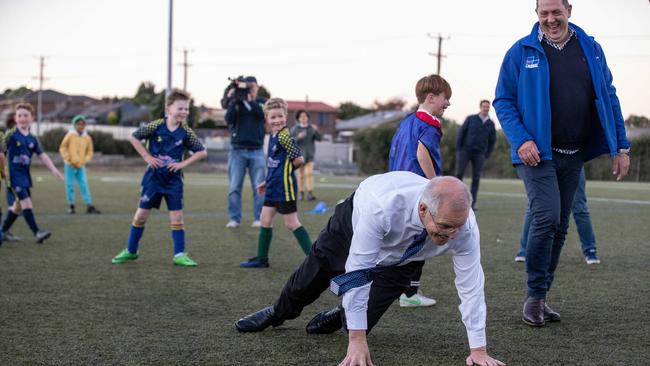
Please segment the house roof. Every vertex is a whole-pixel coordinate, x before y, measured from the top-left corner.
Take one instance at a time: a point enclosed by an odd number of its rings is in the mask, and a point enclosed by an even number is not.
[[[389,123],[398,122],[412,112],[409,111],[376,111],[357,117],[351,119],[338,122],[335,129],[339,131],[348,130],[356,130],[380,125]]]
[[[298,110],[303,109],[307,111],[322,112],[334,112],[334,113],[338,112],[338,108],[329,105],[323,102],[315,101],[308,101],[310,102],[302,101],[287,101],[289,111],[290,110]]]
[[[42,91],[42,99],[45,101],[63,102],[68,101],[93,103],[100,102],[97,99],[82,95],[68,95],[52,89],[46,89]],[[31,91],[26,94],[19,99],[21,99],[34,103],[38,100],[38,91]]]

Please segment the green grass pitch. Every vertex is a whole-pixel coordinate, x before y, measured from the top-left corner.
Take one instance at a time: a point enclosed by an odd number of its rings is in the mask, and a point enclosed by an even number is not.
[[[252,207],[249,182],[244,185],[244,221],[238,230],[225,229],[227,178],[224,174],[186,174],[185,203],[187,250],[200,265],[196,268],[174,268],[167,210],[153,211],[141,243],[139,260],[121,265],[111,265],[111,258],[125,247],[132,216],[137,205],[141,172],[111,172],[90,169],[90,186],[96,206],[104,212],[100,215],[85,215],[78,198],[78,214],[67,215],[63,184],[41,169],[34,172],[33,198],[37,223],[54,234],[44,245],[35,244],[22,217],[17,220],[11,232],[23,238],[22,242],[5,242],[0,249],[0,365],[334,365],[341,361],[347,349],[347,336],[341,332],[324,336],[308,336],[303,328],[316,312],[334,306],[338,300],[327,292],[297,319],[257,334],[237,334],[232,322],[273,302],[290,274],[304,258],[295,240],[277,217],[271,247],[269,269],[240,269],[238,263],[256,253],[258,230],[250,228]],[[573,220],[548,302],[562,314],[562,321],[536,330],[520,322],[522,300],[525,296],[525,272],[523,264],[514,262],[526,200],[519,180],[482,180],[477,216],[481,231],[482,263],[486,275],[487,327],[489,353],[511,365],[626,365],[647,363],[650,279],[650,184],[599,182],[586,183],[602,265],[587,266],[581,254]],[[462,365],[468,353],[466,334],[460,319],[450,257],[428,260],[422,279],[424,293],[439,300],[433,308],[404,309],[394,304],[369,336],[370,351],[376,365]],[[353,191],[360,178],[318,176],[315,194],[330,207]],[[307,215],[315,203],[299,203],[301,221],[314,240],[330,215]]]

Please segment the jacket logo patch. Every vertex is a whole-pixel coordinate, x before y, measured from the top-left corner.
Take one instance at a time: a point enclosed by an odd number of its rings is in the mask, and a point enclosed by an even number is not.
[[[528,56],[526,59],[526,61],[525,68],[530,69],[539,67],[539,63],[540,59],[538,57],[532,56]]]

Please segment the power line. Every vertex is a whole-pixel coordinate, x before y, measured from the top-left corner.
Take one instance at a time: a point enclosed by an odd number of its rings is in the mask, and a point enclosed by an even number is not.
[[[437,36],[432,36],[429,32],[427,35],[431,38],[436,39],[437,37],[438,43],[438,49],[437,53],[429,52],[429,55],[437,58],[437,74],[440,75],[441,67],[441,59],[447,56],[442,54],[442,41],[445,40],[449,40],[450,38],[449,36],[445,37],[443,37],[439,32]]]
[[[31,78],[39,80],[39,88],[37,96],[37,130],[36,135],[40,137],[40,126],[42,119],[42,97],[43,85],[44,81],[49,79],[44,77],[44,72],[45,62],[46,56],[40,55],[42,56],[34,57],[39,59],[40,63],[39,71],[39,75]]]

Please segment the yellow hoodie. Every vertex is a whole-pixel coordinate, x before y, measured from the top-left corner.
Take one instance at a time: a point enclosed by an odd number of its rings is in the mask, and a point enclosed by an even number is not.
[[[93,158],[93,147],[92,138],[85,132],[81,135],[75,130],[70,130],[65,136],[59,148],[59,151],[65,162],[75,168],[78,168],[84,165]]]

